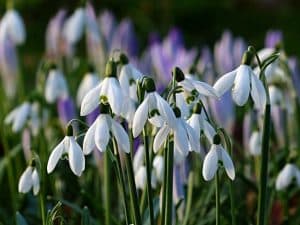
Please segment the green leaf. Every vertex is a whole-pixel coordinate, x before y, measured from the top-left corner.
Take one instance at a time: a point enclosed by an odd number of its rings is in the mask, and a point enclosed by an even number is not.
[[[82,219],[81,224],[84,225],[88,225],[92,224],[90,222],[90,216],[89,211],[87,206],[86,205],[83,209],[82,214]]]

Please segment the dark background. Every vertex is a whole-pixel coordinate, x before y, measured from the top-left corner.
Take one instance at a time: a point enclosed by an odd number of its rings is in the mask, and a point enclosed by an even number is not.
[[[299,42],[300,38],[300,0],[206,0],[138,0],[123,1],[111,0],[95,0],[91,2],[98,13],[105,9],[110,9],[119,20],[125,17],[129,17],[133,20],[137,34],[139,39],[140,49],[146,44],[150,31],[156,31],[163,36],[167,33],[171,26],[178,26],[184,33],[184,37],[187,47],[194,46],[201,46],[205,44],[213,45],[215,41],[219,39],[224,29],[228,29],[232,31],[235,36],[243,36],[247,42],[259,48],[263,46],[265,32],[269,29],[279,29],[283,31],[285,47],[289,55],[300,55],[300,46]],[[71,12],[80,4],[80,1],[70,0],[61,0],[57,1],[53,0],[15,0],[15,6],[20,12],[24,18],[26,25],[28,35],[25,45],[20,48],[21,52],[25,55],[26,67],[36,67],[37,59],[42,56],[44,49],[44,37],[46,26],[50,18],[56,13],[58,9],[63,7]],[[3,14],[5,10],[5,0],[0,0],[0,14]]]

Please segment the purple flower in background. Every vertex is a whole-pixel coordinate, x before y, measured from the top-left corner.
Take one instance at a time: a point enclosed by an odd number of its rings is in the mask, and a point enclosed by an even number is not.
[[[288,60],[288,64],[292,74],[291,73],[292,77],[293,84],[297,94],[298,100],[299,102],[300,94],[300,69],[298,59],[296,57],[292,57]]]
[[[11,38],[5,38],[0,40],[0,70],[3,82],[3,87],[7,96],[7,97],[11,98],[15,96],[16,92],[17,85],[18,67],[18,60],[17,55],[16,48],[14,44],[10,39]]]
[[[217,72],[223,74],[228,72],[234,69],[234,64],[232,56],[233,42],[233,37],[230,31],[224,31],[220,40],[215,44],[214,51],[215,62],[216,66]]]
[[[88,125],[91,126],[93,123],[97,118],[100,113],[100,110],[98,106],[96,109],[91,112],[91,113],[86,116],[86,120]]]
[[[204,46],[201,51],[201,54],[199,60],[197,64],[197,69],[203,76],[203,80],[211,84],[212,84],[216,77],[215,76],[214,67],[213,56],[211,51],[208,46]]]
[[[223,74],[228,72],[239,66],[244,52],[246,49],[246,45],[245,41],[241,38],[240,37],[236,38],[235,39],[230,31],[225,31],[222,36],[220,40],[215,44],[214,52],[215,62],[216,69],[218,73]]]
[[[59,98],[57,104],[57,110],[59,118],[61,122],[64,126],[72,119],[76,117],[75,105],[73,100],[69,97],[65,97],[63,98]]]
[[[111,49],[111,44],[113,37],[114,31],[115,33],[116,27],[117,25],[116,20],[112,12],[108,10],[104,10],[99,16],[98,19],[100,26],[101,32],[105,40],[106,48],[107,49]]]
[[[172,29],[162,43],[156,42],[150,47],[151,56],[153,65],[159,80],[164,84],[166,84],[170,81],[171,77],[171,72],[173,67],[177,66],[181,68],[183,72],[188,73],[190,68],[193,64],[195,60],[197,53],[196,49],[186,50],[182,42],[181,34],[180,34],[178,29]]]
[[[85,10],[86,14],[86,31],[87,51],[89,59],[93,64],[97,66],[97,70],[103,72],[105,65],[106,62],[105,49],[103,45],[104,44],[102,38],[95,13],[95,12],[91,4],[87,3]]]
[[[239,66],[242,59],[242,57],[244,53],[247,49],[247,45],[243,38],[239,37],[235,38],[233,45],[233,51],[234,67]]]
[[[52,57],[56,57],[60,55],[61,51],[61,38],[62,38],[61,34],[62,28],[66,15],[66,11],[61,9],[58,12],[49,22],[47,26],[46,35],[46,51],[48,56]]]
[[[233,101],[230,92],[226,92],[220,99],[215,99],[211,98],[209,99],[209,103],[211,107],[211,111],[213,116],[216,120],[217,123],[223,127],[232,134],[233,132],[234,125],[235,119],[235,109]]]
[[[265,47],[268,48],[275,48],[278,43],[282,42],[283,38],[282,31],[278,30],[270,30],[266,33],[265,42]]]
[[[137,38],[135,33],[134,26],[131,20],[127,18],[127,19],[122,20],[115,32],[113,36],[111,48],[110,50],[112,51],[116,49],[119,49],[129,56],[129,58],[133,57],[134,59],[138,54],[138,49]]]

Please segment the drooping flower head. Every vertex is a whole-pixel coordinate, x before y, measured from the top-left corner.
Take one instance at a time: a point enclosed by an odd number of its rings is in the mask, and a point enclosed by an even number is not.
[[[216,172],[220,166],[220,162],[221,163],[230,179],[233,180],[235,179],[235,169],[231,158],[228,153],[223,147],[221,144],[221,139],[220,137],[217,133],[214,137],[212,146],[211,146],[210,150],[206,156],[205,157],[203,164],[202,174],[205,180],[208,181],[212,179],[215,175]]]
[[[81,108],[80,115],[85,116],[95,110],[101,102],[105,103],[109,103],[113,113],[117,115],[121,115],[123,107],[123,103],[124,96],[119,82],[117,78],[117,69],[116,64],[113,60],[109,60],[107,64],[106,63],[105,78],[99,84],[88,92],[83,99],[81,104]]]
[[[35,164],[35,160],[32,160],[30,164],[22,174],[19,180],[18,189],[19,192],[24,194],[28,192],[32,189],[33,189],[33,194],[36,195],[39,193],[40,187],[40,180],[38,172]]]
[[[253,53],[249,50],[244,53],[241,65],[236,69],[220,77],[215,84],[214,86],[220,97],[224,94],[230,89],[232,88],[232,97],[234,101],[237,105],[241,106],[245,105],[248,100],[250,93],[254,102],[255,108],[259,109],[263,109],[266,102],[266,93],[263,85],[261,81],[258,77],[253,71],[250,65],[253,57]]]
[[[50,173],[54,170],[58,162],[62,157],[66,157],[68,159],[70,167],[73,173],[77,176],[81,176],[81,175],[85,168],[85,159],[81,148],[78,143],[77,143],[73,134],[73,130],[72,125],[68,125],[67,128],[67,132],[65,137],[54,149],[51,153],[48,160],[47,168],[47,172]]]

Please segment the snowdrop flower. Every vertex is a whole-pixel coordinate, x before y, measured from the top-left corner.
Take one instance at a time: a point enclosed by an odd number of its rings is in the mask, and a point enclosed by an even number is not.
[[[195,132],[191,126],[184,121],[181,117],[181,113],[179,108],[175,106],[174,111],[176,118],[172,126],[171,127],[166,123],[160,128],[154,139],[153,146],[154,152],[158,152],[162,145],[165,141],[167,137],[171,132],[174,136],[174,145],[175,153],[174,155],[178,152],[183,155],[186,156],[188,155],[189,151],[193,151],[200,152],[200,144]]]
[[[122,66],[121,67],[119,78],[120,84],[123,91],[124,95],[128,96],[135,101],[137,101],[136,86],[136,81],[142,77],[142,73],[130,63],[129,64],[129,60],[126,55],[122,53],[120,56],[120,62]]]
[[[73,45],[77,43],[81,38],[83,35],[86,19],[85,10],[82,8],[77,8],[74,13],[68,18],[63,27],[63,33],[64,37],[69,44]]]
[[[182,72],[180,68],[176,67],[173,70],[173,75],[180,86],[182,86],[184,90],[188,92],[193,92],[191,91],[195,90],[200,94],[204,96],[208,96],[217,98],[219,96],[218,95],[214,88],[212,87],[208,84],[207,83],[196,80],[190,75],[186,75]]]
[[[15,132],[19,132],[24,126],[30,116],[31,109],[31,105],[28,101],[25,102],[13,110],[6,116],[5,121],[4,119],[5,124],[12,124],[12,131]]]
[[[262,134],[260,130],[257,130],[253,132],[250,138],[249,145],[249,150],[251,155],[256,156],[261,154],[262,137]]]
[[[121,115],[122,111],[123,103],[123,99],[124,99],[122,90],[119,82],[116,77],[117,70],[115,61],[110,60],[106,65],[105,77],[102,82],[88,92],[83,99],[81,104],[81,108],[80,115],[84,116],[90,113],[97,108],[100,103],[101,102],[105,103],[109,103],[113,113],[117,115]]]
[[[280,172],[276,180],[276,189],[279,191],[284,189],[288,187],[292,182],[295,177],[298,186],[300,186],[300,173],[299,169],[293,164],[289,163],[285,165],[285,166]]]
[[[232,161],[229,155],[226,150],[222,147],[221,143],[221,139],[219,135],[217,133],[214,137],[212,146],[211,146],[210,150],[206,156],[205,157],[203,164],[202,174],[204,178],[206,181],[210,181],[214,177],[216,172],[219,167],[219,162],[223,162],[222,163],[228,176],[231,180],[235,180],[235,169]]]
[[[213,143],[213,137],[215,136],[216,132],[214,128],[212,126],[208,121],[208,119],[204,112],[203,107],[200,103],[198,103],[194,106],[193,113],[189,119],[187,121],[188,124],[192,127],[195,132],[198,139],[200,139],[202,133],[205,135],[210,142],[211,143]]]
[[[39,175],[33,161],[32,161],[31,165],[27,167],[25,171],[22,174],[19,180],[18,189],[19,192],[24,194],[30,191],[31,187],[33,190],[34,195],[37,195],[40,189],[40,180]]]
[[[263,84],[259,79],[250,66],[253,55],[250,51],[246,51],[243,56],[242,63],[238,68],[226,74],[219,78],[213,87],[214,87],[220,96],[221,96],[230,89],[232,88],[232,96],[234,101],[237,105],[241,106],[245,105],[249,97],[250,93],[257,109],[263,109],[266,102],[266,93]]]
[[[24,43],[26,37],[26,33],[24,23],[21,17],[17,11],[13,9],[9,9],[5,14],[2,20],[3,31],[1,31],[1,39],[5,36],[9,35],[8,36],[14,43],[18,45]]]
[[[85,136],[83,143],[83,151],[85,155],[90,154],[95,147],[101,152],[107,151],[106,150],[109,142],[111,138],[115,138],[116,141],[119,148],[128,154],[130,151],[130,147],[129,138],[126,132],[123,127],[110,116],[109,109],[109,105],[100,104],[101,113],[96,120],[91,126],[88,130]]]
[[[81,176],[81,175],[85,168],[85,159],[81,148],[77,142],[76,141],[73,135],[73,129],[71,125],[70,124],[67,128],[67,134],[63,140],[57,145],[51,153],[48,161],[47,168],[47,172],[50,173],[54,170],[60,158],[61,158],[67,155],[68,157],[69,164],[72,171],[76,176]]]
[[[169,127],[173,128],[176,123],[176,119],[174,113],[166,100],[165,100],[155,91],[156,89],[154,82],[151,78],[144,78],[144,80],[143,85],[147,93],[147,94],[143,101],[139,106],[136,111],[133,120],[133,124],[132,128],[133,132],[133,136],[136,137],[141,133],[149,116],[153,111],[157,111],[161,117],[167,124]]]
[[[56,65],[53,65],[49,72],[48,76],[46,80],[45,87],[45,98],[48,103],[53,103],[59,98],[64,98],[68,96],[68,90],[67,83],[64,77],[64,76],[60,70],[56,68]]]
[[[144,161],[144,159],[145,149],[143,145],[140,145],[137,149],[136,153],[134,154],[133,163],[133,168],[136,173],[137,171],[140,167],[141,166],[143,165]]]
[[[282,90],[274,85],[270,85],[269,88],[270,104],[273,106],[278,105],[282,105],[284,101],[283,102],[284,98],[283,95]]]
[[[78,88],[76,102],[78,106],[80,106],[85,96],[91,89],[95,88],[100,81],[100,80],[94,69],[94,68],[91,67],[88,73],[86,73],[80,84]]]
[[[120,62],[122,66],[121,67],[119,79],[121,88],[123,92],[124,98],[123,106],[122,115],[127,121],[131,128],[132,124],[133,119],[136,109],[136,104],[138,100],[137,95],[137,90],[136,81],[140,78],[142,77],[142,73],[131,64],[130,64],[128,59],[126,55],[122,53],[120,56]]]
[[[139,189],[144,190],[146,186],[147,178],[146,171],[146,167],[143,165],[139,167],[135,175],[135,179],[136,187]],[[151,176],[151,186],[152,188],[156,188],[157,184],[157,179],[155,175],[154,171],[152,171]]]
[[[146,176],[146,170],[145,166],[140,166],[142,167],[139,167],[135,175],[135,179],[136,187],[139,189],[143,190],[145,188],[146,184],[147,177]]]
[[[162,156],[160,155],[156,155],[153,160],[153,167],[156,177],[159,182],[163,182],[164,170],[164,160]]]

